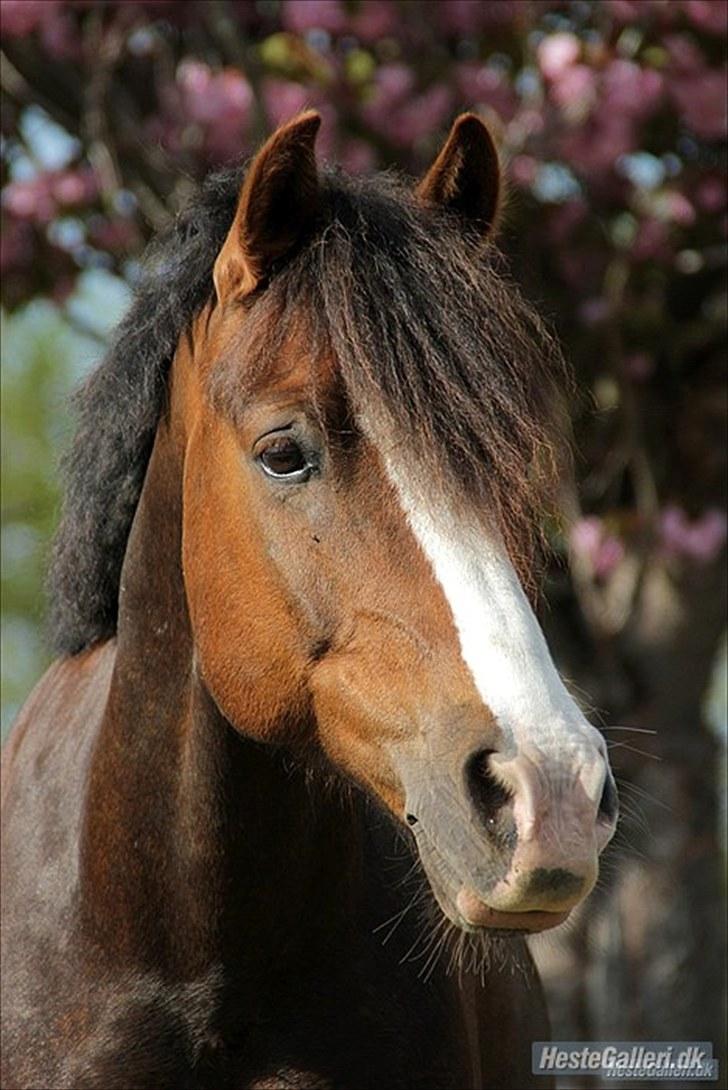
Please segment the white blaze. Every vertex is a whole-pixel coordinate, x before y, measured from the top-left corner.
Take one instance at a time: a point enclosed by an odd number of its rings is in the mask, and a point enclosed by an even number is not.
[[[460,640],[462,658],[469,669],[482,700],[496,717],[508,749],[533,748],[545,753],[568,755],[570,761],[594,760],[596,747],[603,751],[598,733],[587,721],[565,687],[555,667],[542,632],[499,536],[474,517],[456,514],[442,502],[421,499],[418,488],[408,480],[410,475],[388,458],[384,461],[413,533],[429,561],[447,599]]]

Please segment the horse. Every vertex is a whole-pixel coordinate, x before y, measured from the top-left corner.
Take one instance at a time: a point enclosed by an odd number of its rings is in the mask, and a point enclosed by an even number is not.
[[[133,303],[102,361],[80,392],[78,429],[65,463],[66,493],[50,569],[51,620],[58,657],[28,699],[6,748],[3,800],[4,1088],[429,1088],[544,1086],[531,1072],[531,1042],[549,1035],[544,1000],[526,938],[562,923],[596,883],[599,855],[616,828],[617,798],[602,736],[579,709],[553,663],[532,604],[544,516],[557,495],[566,368],[555,338],[512,281],[493,241],[504,189],[495,142],[476,114],[460,115],[430,169],[415,186],[393,173],[358,179],[316,162],[317,113],[308,110],[277,129],[248,164],[213,174],[150,252]]]

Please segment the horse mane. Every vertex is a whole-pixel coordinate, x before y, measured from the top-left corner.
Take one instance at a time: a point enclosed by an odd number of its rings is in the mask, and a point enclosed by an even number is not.
[[[69,655],[115,634],[121,570],[131,525],[139,499],[157,427],[165,402],[168,372],[181,335],[212,293],[212,265],[231,224],[244,171],[239,166],[210,176],[170,228],[149,246],[131,307],[117,327],[105,356],[74,397],[78,425],[71,446],[60,466],[65,489],[60,522],[54,542],[48,582],[50,636],[56,652]]]
[[[322,173],[322,210],[317,230],[252,303],[241,326],[241,345],[251,369],[260,369],[282,350],[290,324],[303,318],[315,351],[332,350],[356,416],[378,407],[392,434],[406,436],[433,486],[448,488],[469,502],[487,503],[523,578],[528,580],[538,525],[553,496],[558,476],[559,423],[554,411],[569,376],[556,341],[504,271],[502,258],[492,243],[482,247],[449,216],[419,205],[407,184],[389,173],[358,180],[328,169]],[[121,568],[157,425],[164,408],[168,372],[179,338],[212,294],[212,268],[233,218],[244,169],[238,166],[210,176],[168,232],[151,245],[132,306],[118,327],[106,355],[77,395],[78,427],[64,464],[65,496],[50,569],[51,634],[57,652],[71,654],[115,634]],[[243,391],[230,388],[215,391],[233,415],[243,402]]]

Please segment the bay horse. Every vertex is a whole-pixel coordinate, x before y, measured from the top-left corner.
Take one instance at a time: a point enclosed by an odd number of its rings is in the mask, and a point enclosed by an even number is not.
[[[152,252],[131,309],[81,395],[79,427],[66,466],[67,491],[50,574],[57,659],[31,695],[8,743],[4,774],[4,1088],[386,1088],[524,1087],[545,1082],[530,1074],[530,1043],[548,1034],[544,1003],[525,936],[560,924],[595,884],[599,855],[614,831],[618,805],[603,738],[582,714],[557,673],[527,595],[540,517],[553,493],[563,364],[554,340],[505,274],[492,241],[503,186],[494,142],[476,115],[460,116],[431,168],[414,189],[392,175],[356,180],[315,163],[318,114],[307,111],[274,132],[248,166],[215,174]]]

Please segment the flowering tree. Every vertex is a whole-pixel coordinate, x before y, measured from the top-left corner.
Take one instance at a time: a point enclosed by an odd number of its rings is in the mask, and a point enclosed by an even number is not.
[[[560,1037],[720,1039],[721,937],[717,742],[705,723],[702,704],[725,619],[725,386],[723,370],[726,243],[725,105],[727,4],[721,0],[609,0],[597,3],[464,0],[149,0],[121,3],[86,0],[3,0],[3,292],[9,309],[43,293],[63,307],[82,269],[100,267],[132,280],[143,243],[184,201],[194,180],[216,165],[249,153],[272,126],[309,104],[323,114],[321,152],[355,173],[395,164],[417,173],[429,161],[457,111],[474,108],[488,120],[499,139],[511,183],[502,241],[520,277],[557,324],[576,368],[580,395],[573,412],[577,440],[577,487],[564,484],[564,524],[553,528],[556,557],[548,582],[546,624],[563,664],[602,714],[622,779],[629,841],[615,875],[558,953],[543,957]],[[34,132],[39,123],[56,136],[56,162],[38,161]],[[636,806],[648,824],[629,827],[629,811]]]

